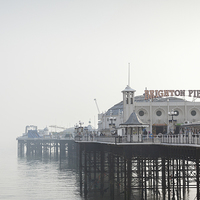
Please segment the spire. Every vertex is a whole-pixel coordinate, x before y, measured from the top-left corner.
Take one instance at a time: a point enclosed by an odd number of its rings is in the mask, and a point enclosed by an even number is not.
[[[136,91],[130,87],[130,64],[129,62],[128,73],[128,84],[126,88],[122,91],[123,95],[123,120],[124,122],[128,119],[132,112],[135,108],[134,98],[134,94]]]
[[[128,63],[128,86],[130,86],[130,63]]]
[[[127,87],[121,92],[136,92],[136,90],[132,89],[130,86],[130,63],[128,63],[128,83]]]

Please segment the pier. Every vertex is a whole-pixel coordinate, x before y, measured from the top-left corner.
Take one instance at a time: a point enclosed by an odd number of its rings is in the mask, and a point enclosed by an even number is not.
[[[49,153],[50,155],[53,154],[62,156],[66,156],[66,154],[67,152],[69,157],[70,156],[75,152],[76,152],[76,146],[74,140],[70,139],[57,139],[47,138],[49,139],[41,138],[28,138],[24,139],[23,137],[19,137],[18,139],[17,137],[18,143],[18,155],[21,157],[25,155],[28,156],[34,156],[32,155],[38,156],[42,156],[43,153]]]
[[[200,139],[199,135],[164,135],[161,137],[124,137],[120,136],[112,137],[77,137],[74,139],[43,139],[45,138],[29,139],[17,138],[18,142],[18,152],[19,156],[40,156],[44,153],[47,153],[62,157],[67,156],[69,160],[76,160],[76,164],[79,172],[80,188],[80,195],[86,198],[96,197],[103,199],[122,199],[126,200],[137,199],[188,199],[188,190],[191,189],[195,192],[196,199],[200,199],[199,186],[199,168],[200,146]]]

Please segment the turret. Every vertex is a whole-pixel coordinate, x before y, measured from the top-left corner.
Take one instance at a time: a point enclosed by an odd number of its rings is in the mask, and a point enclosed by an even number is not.
[[[123,94],[123,122],[127,121],[127,120],[132,113],[135,109],[134,94],[137,91],[133,89],[128,85],[127,86],[122,92]]]

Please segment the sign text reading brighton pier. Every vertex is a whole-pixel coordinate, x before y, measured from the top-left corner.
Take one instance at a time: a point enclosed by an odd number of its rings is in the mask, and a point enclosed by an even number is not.
[[[188,92],[188,96],[191,97],[200,98],[200,90],[145,90],[145,97],[146,101],[148,99],[158,98],[161,97],[178,96],[185,97],[186,95],[186,91]]]

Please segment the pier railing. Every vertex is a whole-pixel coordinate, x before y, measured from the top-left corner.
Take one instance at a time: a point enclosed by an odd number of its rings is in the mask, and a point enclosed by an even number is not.
[[[161,140],[157,141],[157,140],[156,136],[154,139],[154,137],[146,139],[141,135],[126,135],[122,136],[91,136],[77,136],[75,137],[75,141],[82,141],[86,142],[86,141],[90,142],[94,141],[94,142],[111,143],[139,143],[148,142],[148,141],[152,143],[153,142],[161,142],[159,141]]]
[[[189,134],[185,134],[171,135],[163,135],[162,138],[162,143],[166,143],[179,144],[191,144],[200,145],[200,136],[199,134],[195,134],[187,133]]]
[[[134,135],[114,136],[77,136],[75,137],[75,141],[82,141],[86,142],[86,141],[90,142],[94,141],[93,142],[112,143],[116,143],[114,144],[123,143],[159,143],[178,144],[187,144],[200,145],[200,134],[195,134],[190,133],[186,134],[165,134],[157,136],[149,135],[144,135],[140,134],[138,135]]]

